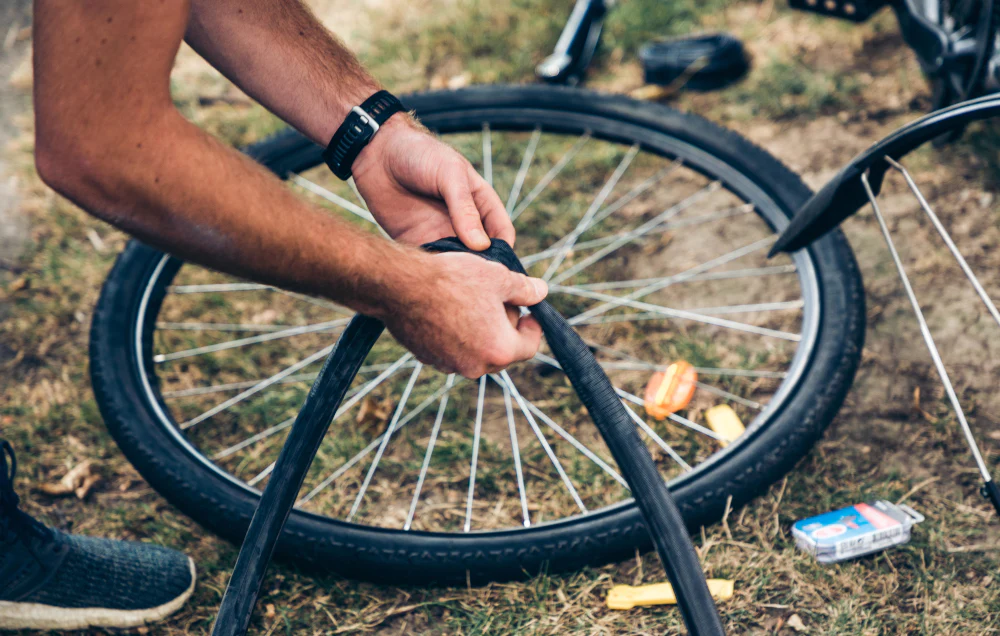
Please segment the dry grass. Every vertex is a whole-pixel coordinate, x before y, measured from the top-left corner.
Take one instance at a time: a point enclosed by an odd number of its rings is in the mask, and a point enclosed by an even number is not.
[[[871,326],[862,369],[849,400],[824,439],[786,480],[696,539],[708,575],[736,579],[736,597],[721,608],[732,633],[794,633],[794,614],[811,634],[978,634],[1000,632],[1000,595],[995,577],[1000,547],[995,516],[975,493],[977,477],[931,370],[880,236],[867,213],[846,225],[866,278]],[[119,453],[101,423],[86,376],[87,329],[99,287],[125,239],[46,190],[32,171],[29,117],[23,117],[23,140],[5,152],[7,161],[18,170],[22,212],[33,221],[19,272],[0,271],[0,432],[16,446],[21,462],[20,486],[29,512],[72,532],[146,540],[186,550],[198,561],[202,580],[191,603],[176,617],[143,633],[207,634],[237,550],[206,533],[153,493]],[[924,111],[928,90],[887,15],[857,29],[789,12],[769,2],[714,2],[710,12],[685,8],[687,25],[730,29],[748,40],[758,63],[747,81],[721,93],[683,96],[677,104],[733,127],[777,155],[815,187],[873,140]],[[305,575],[276,564],[262,596],[252,633],[465,633],[674,633],[680,630],[679,613],[670,608],[609,612],[602,601],[611,584],[661,581],[663,572],[653,555],[637,555],[636,560],[571,574],[472,589],[394,588]],[[446,4],[373,2],[360,14],[339,1],[316,2],[321,14],[361,51],[383,81],[400,91],[430,86],[530,78],[531,67],[551,45],[567,8],[560,3],[523,1],[500,7],[472,0],[455,0]],[[996,332],[929,228],[896,182],[887,187],[887,211],[909,268],[991,466],[1000,450],[1000,405],[995,394]],[[794,549],[787,526],[801,516],[876,497],[906,501],[928,516],[908,546],[838,566],[819,566]],[[963,147],[948,154],[931,154],[915,165],[990,291],[1000,290],[996,199],[984,164]],[[174,79],[178,104],[195,122],[235,144],[250,142],[278,128],[279,122],[245,100],[185,50]],[[612,13],[609,44],[593,73],[593,86],[625,91],[634,88],[640,76],[630,58],[640,23],[646,34],[676,31],[659,3],[631,0]],[[85,459],[104,477],[86,500],[55,499],[33,492],[37,484],[54,482]]]

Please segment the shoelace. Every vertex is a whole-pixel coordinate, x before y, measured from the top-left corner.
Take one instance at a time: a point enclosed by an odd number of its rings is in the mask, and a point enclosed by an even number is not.
[[[31,535],[43,539],[51,538],[52,534],[50,530],[27,514],[19,509],[20,500],[14,489],[13,484],[17,469],[17,460],[12,446],[8,441],[0,439],[0,540],[4,540],[13,532],[24,540],[29,539]]]

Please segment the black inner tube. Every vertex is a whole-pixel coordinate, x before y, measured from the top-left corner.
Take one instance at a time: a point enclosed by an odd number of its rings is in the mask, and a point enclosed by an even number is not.
[[[558,312],[545,301],[529,308],[542,327],[550,347],[591,416],[630,487],[673,588],[689,633],[699,636],[722,635],[724,631],[681,514],[618,395],[588,347]],[[238,636],[246,633],[272,552],[311,463],[339,405],[371,348],[384,329],[382,322],[359,314],[349,324],[317,377],[283,447],[248,530],[213,629],[213,636]],[[425,249],[435,252],[462,252],[476,254],[522,274],[526,272],[510,245],[495,238],[487,251],[474,252],[452,237],[424,245]]]

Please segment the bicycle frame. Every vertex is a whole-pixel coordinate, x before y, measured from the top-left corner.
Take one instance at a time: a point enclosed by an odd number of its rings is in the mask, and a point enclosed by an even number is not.
[[[930,76],[946,78],[952,91],[960,101],[974,96],[977,81],[987,69],[991,47],[988,38],[997,2],[993,0],[984,0],[984,13],[980,16],[978,29],[974,39],[964,38],[955,39],[917,4],[916,0],[789,0],[792,8],[860,23],[865,21],[888,3],[896,15],[904,41],[916,54],[924,71]],[[537,76],[546,82],[576,84],[581,82],[598,46],[605,16],[611,3],[606,0],[578,0],[552,53],[536,69]],[[997,79],[986,77],[989,89],[1000,88]]]
[[[555,46],[554,52],[536,67],[536,73],[539,78],[552,83],[576,85],[580,82],[598,46],[603,26],[603,21],[610,4],[604,0],[578,0]]]

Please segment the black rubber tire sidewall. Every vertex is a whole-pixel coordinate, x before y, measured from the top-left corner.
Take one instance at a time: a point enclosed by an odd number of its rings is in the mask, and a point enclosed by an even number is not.
[[[635,504],[525,531],[516,550],[502,533],[435,535],[413,531],[406,533],[353,525],[295,510],[288,520],[277,551],[278,556],[310,569],[334,572],[354,578],[396,583],[457,583],[505,580],[534,574],[543,569],[558,571],[623,559],[652,546]],[[204,468],[161,426],[149,406],[137,376],[133,347],[136,311],[151,274],[164,257],[160,251],[134,241],[120,255],[103,288],[93,319],[90,348],[92,382],[104,422],[128,459],[160,494],[208,529],[234,542],[242,541],[258,499],[243,488]],[[818,439],[839,408],[853,380],[863,345],[865,312],[861,278],[847,241],[838,229],[809,247],[819,276],[823,315],[809,371],[776,419],[703,476],[672,490],[690,530],[720,519],[730,495],[734,506],[742,505],[789,471]],[[661,106],[618,97],[552,86],[507,86],[405,96],[403,103],[421,113],[454,108],[486,108],[498,103],[549,108],[572,108],[657,129],[709,151],[754,181],[791,215],[811,194],[797,176],[764,151],[735,134],[698,117]],[[314,161],[316,149],[297,134],[288,131],[248,149],[248,153],[283,176]],[[150,316],[155,315],[164,293],[150,297]]]

